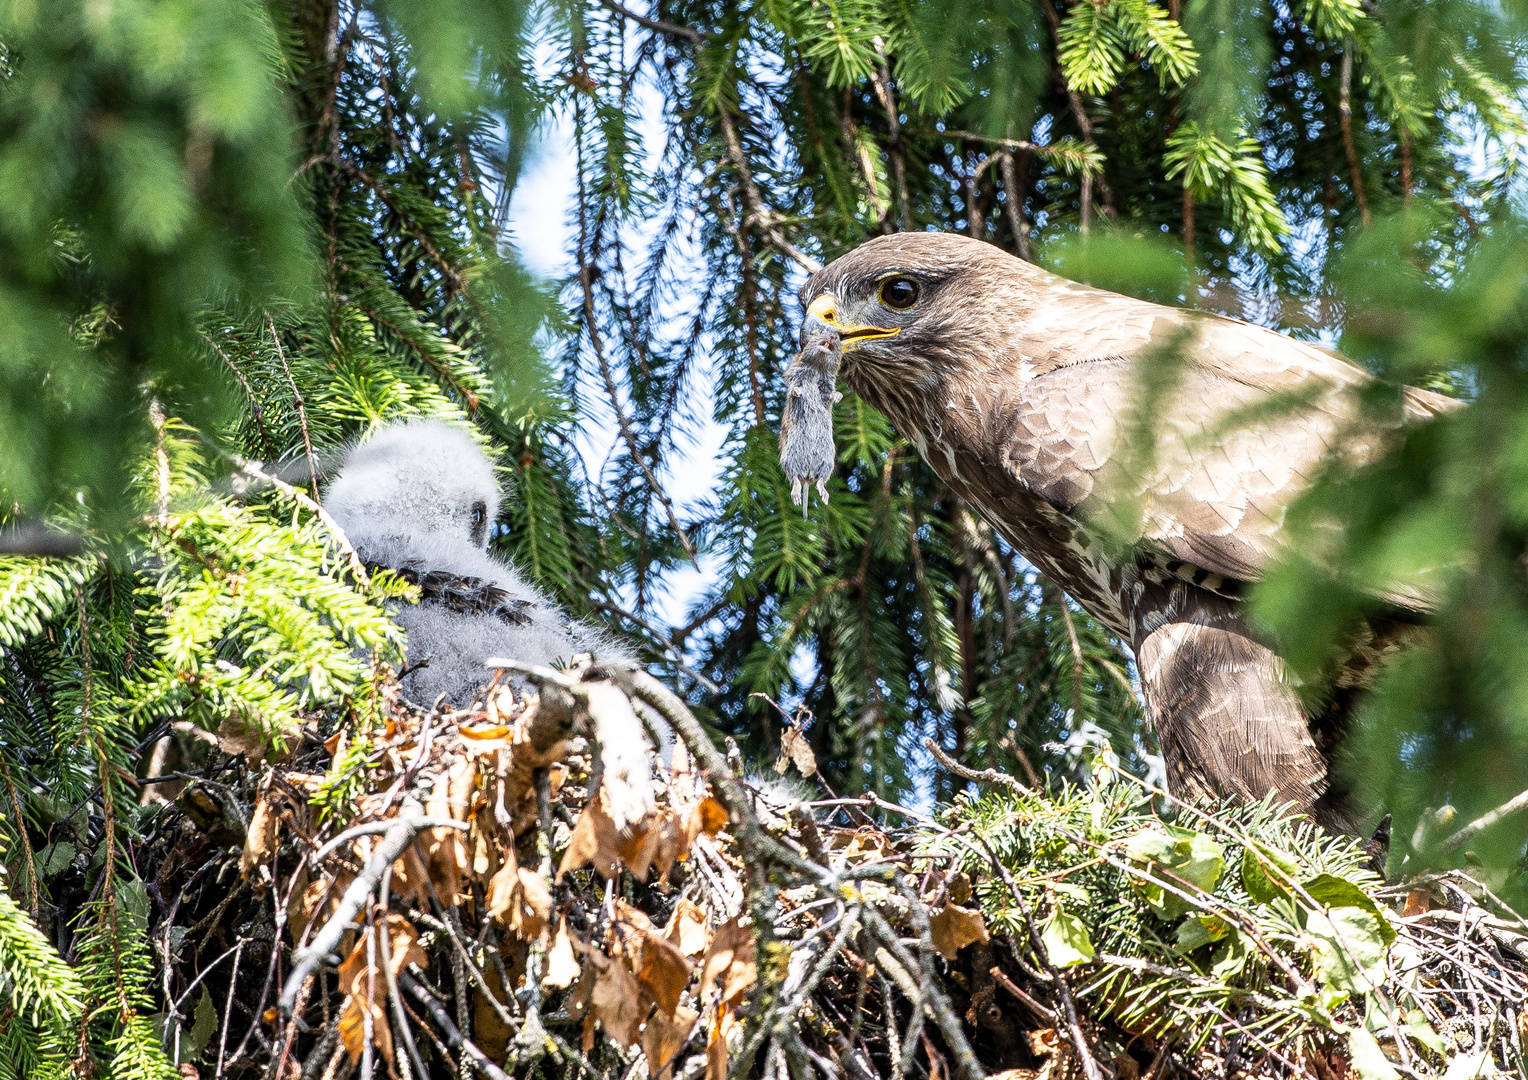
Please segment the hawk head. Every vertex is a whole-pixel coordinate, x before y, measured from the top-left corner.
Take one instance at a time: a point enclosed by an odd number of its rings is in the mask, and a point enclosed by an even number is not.
[[[397,544],[401,538],[419,543],[468,543],[476,549],[485,549],[491,527],[499,511],[500,492],[491,461],[465,431],[438,420],[416,420],[384,428],[352,450],[328,491],[324,503],[359,550]]]
[[[856,388],[891,385],[929,391],[943,376],[989,358],[996,360],[1006,354],[1010,329],[1034,301],[1026,285],[1036,269],[988,243],[955,233],[899,233],[874,238],[815,273],[799,294],[807,312],[801,340],[835,329],[842,339],[842,372]]]

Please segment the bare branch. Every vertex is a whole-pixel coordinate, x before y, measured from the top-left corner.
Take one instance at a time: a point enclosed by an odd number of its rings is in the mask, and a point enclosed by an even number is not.
[[[765,204],[748,165],[741,141],[729,109],[724,105],[718,110],[718,120],[728,147],[728,155],[737,171],[745,207],[743,225],[756,225],[769,244],[794,261],[809,273],[814,275],[824,265],[794,245],[780,231],[778,215]]]
[[[680,37],[698,44],[706,40],[709,35],[703,31],[663,20],[637,14],[614,0],[600,0],[604,7],[621,16],[627,18],[652,31],[674,37]]]
[[[1511,815],[1528,807],[1528,791],[1524,791],[1505,803],[1469,823],[1447,838],[1440,846],[1443,852],[1453,852],[1459,849],[1485,831]]]
[[[941,766],[958,776],[969,781],[1000,784],[1018,792],[1029,794],[1031,790],[1014,777],[995,769],[989,769],[978,772],[958,763],[952,758],[931,738],[925,738],[924,743]]]

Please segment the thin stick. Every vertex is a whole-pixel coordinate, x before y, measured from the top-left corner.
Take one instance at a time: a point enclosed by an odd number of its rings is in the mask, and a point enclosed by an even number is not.
[[[215,1076],[219,1078],[223,1077],[228,1028],[231,1021],[232,1008],[237,982],[238,969],[245,941],[241,940],[238,944],[233,963],[228,994],[226,1002],[219,1048],[218,1061]]]
[[[1528,791],[1524,791],[1505,803],[1467,824],[1445,840],[1439,847],[1443,852],[1452,853],[1507,817],[1524,809],[1528,809]]]
[[[1032,794],[1029,788],[1012,776],[994,769],[979,771],[973,770],[955,761],[931,738],[925,738],[924,743],[941,766],[963,779],[976,782],[997,783],[1024,794]]]
[[[294,401],[304,445],[306,458],[310,469],[310,481],[314,499],[318,497],[318,470],[308,426],[304,401],[289,366],[272,317],[268,313],[265,319],[280,362],[294,397]]]
[[[384,873],[414,841],[429,819],[421,815],[401,818],[394,822],[339,902],[334,913],[309,946],[295,953],[292,969],[279,1000],[281,1010],[290,1016],[295,997],[303,981],[338,945],[345,931],[378,885]]]
[[[990,968],[990,974],[996,982],[1044,1021],[1054,1026],[1058,1020],[1058,1015],[1054,1010],[1043,1004],[1016,985],[997,965]]]
[[[400,973],[399,983],[424,1006],[444,1034],[449,1045],[460,1049],[478,1070],[492,1080],[511,1080],[510,1076],[473,1043],[464,1037],[438,1002],[432,997],[407,973]]]
[[[960,1019],[953,1010],[948,999],[933,980],[926,977],[919,986],[923,1007],[929,1010],[955,1060],[955,1072],[966,1080],[982,1080],[986,1073],[976,1058],[964,1033]],[[870,907],[864,907],[864,912],[869,930],[904,967],[921,969],[924,965],[915,963],[896,933],[880,914]]]
[[[345,557],[356,580],[365,588],[370,584],[369,574],[355,549],[340,526],[319,503],[296,487],[266,472],[256,464],[220,448],[214,447],[231,461],[239,470],[252,478],[269,484],[319,519],[328,531],[335,546]]]
[[[601,0],[602,4],[614,13],[629,19],[650,30],[670,36],[681,37],[698,44],[704,41],[709,35],[700,30],[666,21],[637,14],[613,0]]]
[[[343,845],[359,837],[386,833],[399,823],[397,819],[388,819],[380,821],[365,823],[346,830],[323,845],[314,855],[312,861],[316,865]],[[431,828],[453,828],[463,831],[470,831],[470,826],[467,822],[446,818],[423,816],[413,820],[418,829]]]
[[[382,932],[379,941],[389,997],[393,1010],[395,1022],[401,1033],[406,1049],[409,1061],[420,1080],[428,1080],[429,1075],[420,1056],[404,1012],[402,998],[399,993],[397,980],[392,968],[390,942],[386,927],[386,917],[390,902],[390,886],[393,867],[389,865],[383,876],[379,890],[379,905],[383,913]],[[411,1080],[408,1062],[404,1062],[403,1080]]]

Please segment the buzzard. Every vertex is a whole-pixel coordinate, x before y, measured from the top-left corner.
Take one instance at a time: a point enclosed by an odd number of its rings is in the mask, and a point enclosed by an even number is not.
[[[491,461],[465,431],[438,420],[420,419],[383,427],[350,451],[325,496],[325,505],[369,568],[390,568],[421,590],[418,603],[397,605],[392,614],[407,633],[407,668],[399,681],[405,693],[429,703],[441,696],[463,708],[481,693],[489,675],[484,660],[501,655],[549,667],[589,652],[610,663],[630,663],[630,653],[603,633],[576,620],[526,582],[516,569],[486,550],[500,506],[500,490]],[[621,826],[642,816],[652,803],[645,740],[637,716],[612,709],[595,721],[606,781]]]
[[[977,240],[953,234],[907,233],[875,238],[815,273],[803,288],[803,341],[833,331],[840,336],[842,376],[860,396],[883,411],[954,493],[971,504],[1031,562],[1134,649],[1146,708],[1159,734],[1171,785],[1180,797],[1261,799],[1271,792],[1330,827],[1353,828],[1352,812],[1328,773],[1352,694],[1339,691],[1318,704],[1302,703],[1277,653],[1250,630],[1240,597],[1279,552],[1285,510],[1336,450],[1348,461],[1371,460],[1397,426],[1449,411],[1459,403],[1424,390],[1402,388],[1402,416],[1387,426],[1363,414],[1355,393],[1372,381],[1364,370],[1318,347],[1239,321],[1149,303],[1066,280]],[[1361,684],[1363,667],[1427,611],[1427,595],[1418,587],[1399,585],[1384,597],[1394,616],[1374,620],[1334,686]]]

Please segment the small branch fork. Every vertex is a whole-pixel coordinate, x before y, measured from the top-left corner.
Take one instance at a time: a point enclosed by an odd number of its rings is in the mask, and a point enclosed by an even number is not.
[[[292,968],[279,999],[281,1011],[290,1016],[303,983],[311,972],[337,949],[345,932],[365,906],[384,875],[414,841],[423,829],[433,827],[467,828],[466,823],[428,817],[415,813],[380,824],[387,825],[382,838],[363,868],[343,895],[333,914],[309,944],[294,955]],[[321,852],[332,851],[350,839],[378,831],[375,827],[363,825],[330,841]]]
[[[594,666],[584,671],[585,678],[614,680],[628,695],[650,706],[673,727],[710,781],[716,796],[729,811],[731,830],[749,875],[747,897],[760,957],[768,955],[779,916],[777,896],[784,889],[814,886],[821,898],[816,904],[839,903],[842,913],[812,932],[816,950],[796,986],[765,987],[757,1000],[765,1006],[755,1018],[740,1061],[746,1061],[767,1045],[764,1075],[774,1075],[770,1066],[782,1063],[781,1054],[800,1056],[806,1050],[790,1021],[817,990],[834,960],[862,933],[874,955],[891,958],[887,967],[907,977],[896,980],[914,1005],[914,1030],[926,1015],[940,1031],[957,1080],[981,1080],[985,1073],[965,1034],[959,1014],[940,987],[929,921],[920,898],[883,862],[840,871],[811,859],[804,848],[769,835],[756,817],[749,794],[688,707],[675,693],[643,669]],[[910,949],[890,923],[867,902],[844,906],[843,897],[856,894],[852,882],[878,878],[905,893],[919,939]],[[578,698],[587,690],[573,675],[504,658],[490,658],[487,666],[520,672],[544,686],[556,687]],[[909,1063],[916,1042],[908,1040],[900,1059]],[[805,939],[793,943],[793,951],[807,947]],[[831,939],[823,932],[836,927]]]
[[[779,226],[779,216],[765,203],[752,175],[732,114],[724,103],[718,110],[718,122],[728,147],[728,156],[737,172],[745,212],[740,226],[756,225],[768,244],[796,263],[809,274],[814,274],[823,267],[822,263],[799,249],[785,237]]]

